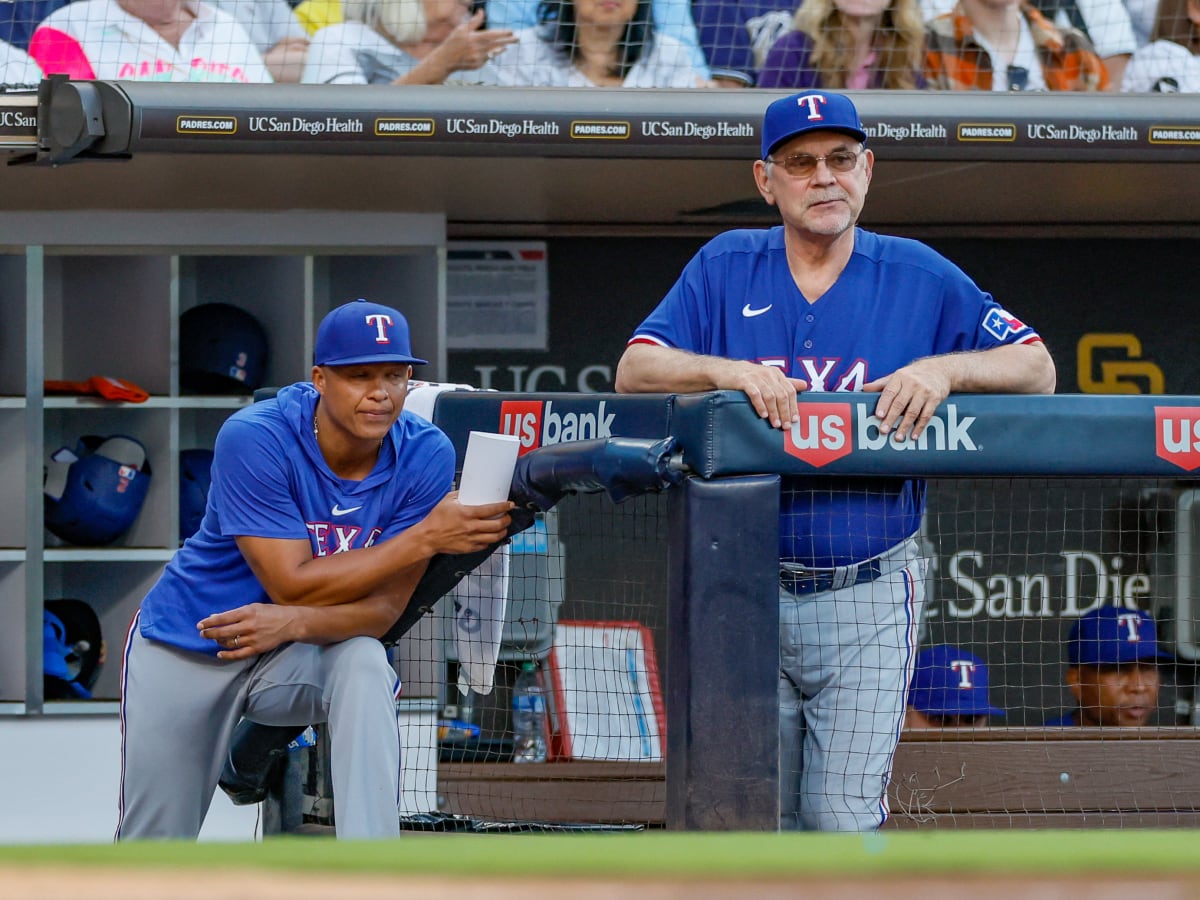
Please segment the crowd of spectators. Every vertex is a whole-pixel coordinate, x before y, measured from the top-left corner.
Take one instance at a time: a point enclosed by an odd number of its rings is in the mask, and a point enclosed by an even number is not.
[[[0,0],[0,84],[35,84],[43,74],[64,73],[75,78],[259,83],[458,84],[567,87],[912,89],[1200,92],[1200,0],[800,0],[678,0],[326,0]]]

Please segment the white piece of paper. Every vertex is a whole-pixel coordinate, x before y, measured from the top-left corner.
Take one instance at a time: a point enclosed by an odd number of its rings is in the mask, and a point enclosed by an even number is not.
[[[510,492],[513,473],[521,441],[515,435],[470,431],[459,488],[459,502],[465,505],[483,505],[507,500]]]

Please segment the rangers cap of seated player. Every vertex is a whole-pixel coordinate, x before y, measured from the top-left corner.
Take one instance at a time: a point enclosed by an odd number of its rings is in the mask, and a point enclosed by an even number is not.
[[[1171,653],[1159,649],[1154,619],[1145,611],[1105,605],[1082,616],[1071,627],[1067,642],[1068,661],[1071,666],[1086,665],[1116,665],[1135,662],[1167,661],[1175,659]]]
[[[337,307],[325,316],[318,328],[314,349],[314,366],[339,366],[355,364],[392,363],[423,365],[428,361],[413,356],[410,343],[410,329],[406,319],[397,309],[359,299]]]
[[[941,716],[980,716],[984,715],[1005,716],[1005,710],[989,703],[987,666],[981,658],[971,653],[949,645],[937,645],[921,651],[917,657],[916,666],[908,697],[908,705],[925,714]]]
[[[811,90],[791,95],[772,102],[765,111],[762,129],[762,152],[761,159],[766,160],[778,145],[799,135],[813,131],[834,131],[847,133],[861,143],[866,143],[867,135],[853,102],[846,96],[822,90]]]

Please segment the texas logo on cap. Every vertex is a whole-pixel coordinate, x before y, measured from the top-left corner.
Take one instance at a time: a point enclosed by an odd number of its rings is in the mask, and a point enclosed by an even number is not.
[[[849,134],[861,143],[865,143],[867,135],[853,102],[846,96],[830,92],[816,91],[807,91],[777,100],[769,105],[764,116],[762,132],[762,159],[767,159],[772,151],[783,142],[804,133],[821,130],[843,132]]]
[[[1067,641],[1068,661],[1071,666],[1086,665],[1115,665],[1146,661],[1168,661],[1175,658],[1168,652],[1159,649],[1153,617],[1141,610],[1105,605],[1078,618],[1070,630]]]
[[[397,309],[359,299],[338,307],[325,316],[318,328],[314,351],[314,366],[337,366],[357,364],[392,363],[419,365],[427,364],[427,360],[412,356],[409,325],[405,317]]]

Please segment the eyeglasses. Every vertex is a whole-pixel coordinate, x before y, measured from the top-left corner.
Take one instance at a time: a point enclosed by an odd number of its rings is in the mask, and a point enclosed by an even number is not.
[[[824,161],[831,172],[846,173],[855,169],[861,153],[856,151],[840,149],[823,156],[816,156],[809,154],[796,154],[780,159],[767,158],[768,161],[782,166],[789,175],[802,178],[811,177],[816,171],[819,162]]]

